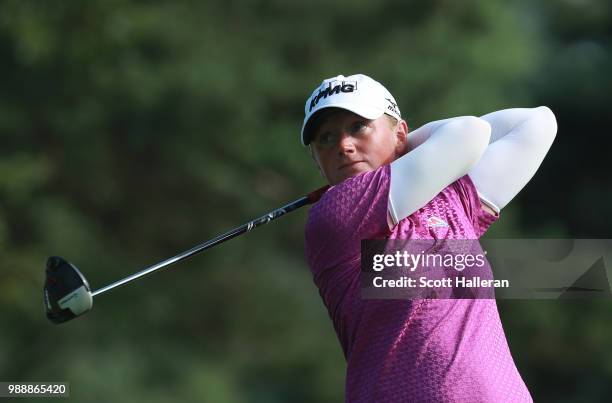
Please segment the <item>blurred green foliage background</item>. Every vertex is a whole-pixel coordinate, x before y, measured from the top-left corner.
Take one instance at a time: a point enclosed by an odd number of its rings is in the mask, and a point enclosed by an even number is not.
[[[367,73],[385,84],[396,97],[411,129],[433,120],[464,114],[478,115],[506,107],[548,105],[556,113],[559,125],[557,140],[538,173],[487,234],[496,237],[610,237],[612,198],[609,161],[612,91],[612,3],[602,0],[516,1],[372,1],[358,0],[291,2],[274,0],[187,2],[102,0],[53,2],[1,0],[0,11],[0,381],[69,381],[72,401],[85,402],[289,402],[342,402],[345,365],[338,341],[303,258],[303,230],[307,208],[184,263],[96,299],[94,311],[66,325],[52,326],[43,315],[42,294],[46,256],[64,255],[84,272],[95,289],[267,212],[324,184],[307,151],[298,143],[304,100],[323,78],[339,74]],[[513,356],[536,402],[602,402],[612,394],[611,301],[563,301],[498,301]]]

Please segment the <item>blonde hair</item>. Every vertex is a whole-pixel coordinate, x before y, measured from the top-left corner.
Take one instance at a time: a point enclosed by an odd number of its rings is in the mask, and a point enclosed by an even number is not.
[[[384,114],[385,117],[390,126],[391,129],[394,129],[397,125],[399,122],[400,121],[396,118],[390,115],[386,114]]]

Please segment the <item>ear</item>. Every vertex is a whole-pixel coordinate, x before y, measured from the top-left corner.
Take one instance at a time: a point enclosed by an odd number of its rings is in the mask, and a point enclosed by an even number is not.
[[[400,120],[396,126],[394,134],[396,137],[396,155],[401,156],[409,151],[408,140],[408,128],[407,124],[405,120]]]

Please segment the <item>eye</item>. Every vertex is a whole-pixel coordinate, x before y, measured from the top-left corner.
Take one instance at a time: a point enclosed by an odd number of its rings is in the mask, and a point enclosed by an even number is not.
[[[357,120],[350,125],[350,132],[355,135],[357,135],[361,134],[365,132],[368,126],[367,124],[368,122],[364,120]]]
[[[323,132],[316,137],[314,141],[317,145],[324,146],[328,145],[333,144],[334,140],[334,136],[329,132]]]

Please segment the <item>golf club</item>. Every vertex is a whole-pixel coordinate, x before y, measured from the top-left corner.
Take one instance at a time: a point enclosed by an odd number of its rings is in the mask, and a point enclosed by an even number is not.
[[[75,266],[63,258],[56,256],[49,257],[46,266],[46,279],[44,287],[44,301],[47,318],[57,324],[65,322],[83,314],[91,309],[93,304],[93,297],[130,282],[206,250],[235,237],[241,235],[269,222],[283,215],[306,205],[316,203],[330,186],[325,186],[267,214],[200,244],[190,249],[140,271],[92,292],[87,280]]]

